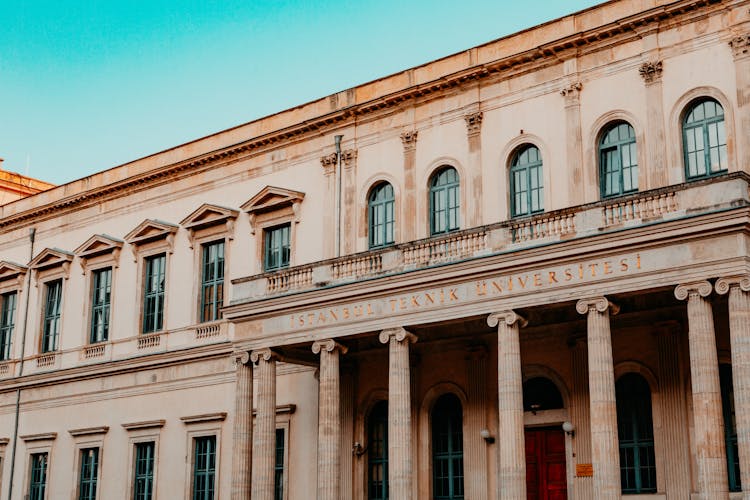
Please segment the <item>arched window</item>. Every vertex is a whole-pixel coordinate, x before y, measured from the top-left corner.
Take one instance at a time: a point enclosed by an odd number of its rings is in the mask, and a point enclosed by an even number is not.
[[[655,493],[657,489],[652,416],[651,395],[650,388],[647,381],[640,375],[635,373],[628,373],[619,378],[616,383],[616,399],[620,460],[620,466],[622,493],[630,494],[635,493]]]
[[[720,364],[720,378],[724,424],[729,486],[730,491],[741,491],[740,470],[735,414],[733,391],[732,368],[730,364]]]
[[[372,189],[368,198],[369,248],[376,248],[386,246],[394,243],[394,194],[393,187],[388,182],[384,182],[377,185]]]
[[[686,111],[682,125],[683,131],[683,145],[686,175],[687,180],[709,177],[728,170],[725,122],[723,107],[716,101],[708,98],[694,102]]]
[[[388,500],[388,401],[380,401],[375,405],[370,413],[368,421],[368,439],[367,443],[368,463],[368,500]]]
[[[532,145],[525,145],[518,149],[512,160],[510,171],[510,180],[512,207],[512,217],[534,214],[543,211],[543,180],[542,159],[538,148]]]
[[[524,411],[529,411],[533,412],[563,408],[564,406],[562,397],[556,385],[550,380],[544,377],[535,377],[527,380],[523,384],[523,401]]]
[[[460,400],[454,394],[445,394],[439,398],[434,407],[431,414],[432,428],[433,499],[438,500],[464,500],[463,449],[462,416],[462,408]]]
[[[460,223],[459,209],[460,205],[460,194],[459,190],[460,184],[458,173],[453,167],[444,167],[432,176],[430,183],[430,225],[431,235],[436,235],[450,232],[459,229]]]
[[[626,122],[617,122],[608,126],[602,134],[599,145],[600,177],[600,186],[602,198],[621,195],[638,190],[638,172],[636,139],[633,127]]]

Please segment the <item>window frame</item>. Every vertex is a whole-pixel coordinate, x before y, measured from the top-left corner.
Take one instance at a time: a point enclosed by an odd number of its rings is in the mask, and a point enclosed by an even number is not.
[[[636,406],[625,404],[626,398],[621,394],[616,394],[616,412],[618,432],[618,452],[621,456],[619,472],[622,476],[623,467],[622,454],[624,449],[633,450],[634,488],[627,488],[621,483],[621,495],[628,495],[634,494],[639,495],[658,493],[658,475],[655,448],[656,437],[654,431],[653,416],[654,412],[653,405],[653,391],[648,381],[642,374],[635,372],[625,372],[616,381],[615,387],[616,393],[623,377],[639,377],[642,381],[643,385],[648,391],[649,397],[647,402],[644,398],[638,398],[639,401],[647,403],[647,407],[651,411],[647,416],[651,426],[651,438],[641,438],[639,424],[639,417]],[[654,482],[652,487],[643,487],[643,470],[650,468],[640,464],[641,458],[641,452],[644,448],[649,454],[653,464],[654,476]],[[621,419],[624,412],[628,414],[630,425],[634,438],[630,440],[624,440],[621,435]],[[628,390],[632,390],[632,383],[628,385]]]
[[[45,281],[43,285],[41,317],[41,328],[40,335],[39,352],[43,354],[57,352],[59,349],[60,336],[62,329],[63,303],[64,287],[64,279],[59,277]],[[59,292],[57,298],[55,309],[57,309],[56,313],[49,314],[48,310],[50,306],[50,286],[53,284],[59,286]],[[48,329],[48,320],[55,320],[56,331],[52,333]],[[48,346],[48,340],[51,335],[53,338],[52,346]]]
[[[689,101],[682,110],[679,121],[682,152],[684,178],[687,182],[709,178],[724,174],[729,171],[729,162],[730,153],[728,145],[729,128],[727,111],[724,105],[715,97],[708,95],[702,95]],[[688,142],[688,131],[700,128],[704,147],[703,154],[705,173],[691,176],[689,170],[689,152],[687,148]],[[716,146],[720,151],[723,146],[725,152],[724,155],[725,165],[720,165],[721,169],[713,172],[711,170],[711,148],[709,134],[709,126],[719,123],[723,124],[724,136],[724,143]],[[721,118],[716,117],[709,119],[704,118],[691,124],[687,124],[687,118],[693,111],[708,102],[713,102],[722,110]]]
[[[166,319],[166,301],[168,286],[168,263],[167,252],[161,251],[157,251],[152,254],[144,255],[142,259],[142,270],[141,274],[142,278],[141,287],[141,298],[140,302],[141,308],[140,334],[146,335],[159,333],[165,331]],[[149,263],[159,258],[163,259],[163,290],[149,293],[148,289],[149,285]],[[159,296],[161,299],[161,307],[160,309],[161,323],[157,328],[155,323],[154,328],[150,330],[147,326],[147,318],[149,314],[147,307],[147,302],[149,298],[155,298],[154,313],[157,313]]]
[[[599,183],[599,192],[601,200],[610,199],[638,192],[640,189],[640,169],[638,141],[636,131],[632,124],[628,120],[622,119],[616,119],[608,122],[601,128],[597,138],[597,159]],[[619,187],[617,191],[607,194],[606,189],[606,178],[607,172],[605,169],[610,165],[605,159],[605,155],[610,152],[614,152],[614,156],[617,160],[618,164],[617,178]],[[631,151],[631,158],[636,162],[628,167],[630,170],[635,169],[636,187],[629,190],[624,190],[624,178],[623,155],[624,148],[634,146],[634,151]],[[627,125],[632,133],[632,138],[621,139],[616,142],[605,145],[604,141],[608,134],[622,125]]]
[[[200,278],[198,308],[198,323],[203,323],[221,320],[220,309],[224,306],[226,295],[226,273],[227,251],[227,242],[225,238],[215,240],[207,241],[200,244]],[[221,262],[221,278],[215,278],[211,280],[206,280],[207,251],[214,246],[221,246],[221,258],[210,264],[216,273],[219,267],[218,260]],[[207,287],[213,287],[212,298],[213,305],[210,318],[204,316],[206,304],[205,299],[205,291]],[[221,293],[217,293],[218,287],[221,287]]]
[[[455,497],[465,499],[466,491],[465,483],[466,475],[463,428],[464,427],[463,414],[464,406],[459,397],[452,392],[448,392],[441,395],[436,399],[430,411],[430,444],[431,454],[430,459],[432,494],[432,498],[436,500],[449,500]],[[460,420],[458,427],[461,435],[461,446],[460,453],[452,449],[454,431],[451,424],[451,431],[449,439],[449,449],[448,453],[437,453],[435,444],[436,424],[435,418],[437,410],[443,399],[448,397],[453,399],[458,403],[457,414]],[[449,495],[438,495],[436,489],[437,476],[436,465],[436,460],[447,460],[449,470],[448,474],[449,482]],[[458,494],[453,491],[455,482],[451,479],[458,477],[453,472],[454,461],[460,457],[461,463],[461,482],[463,490],[463,494]],[[437,455],[446,455],[441,458]],[[444,413],[439,416],[443,417]]]
[[[89,298],[89,325],[88,340],[87,344],[93,344],[107,342],[110,340],[110,330],[112,323],[112,303],[114,272],[114,266],[104,266],[99,268],[93,269],[91,271]],[[98,305],[96,299],[97,291],[97,279],[100,274],[105,272],[109,272],[108,293],[108,300]],[[106,317],[103,321],[106,330],[102,339],[95,339],[96,314],[98,310],[104,310]]]
[[[738,439],[736,426],[735,413],[735,406],[732,368],[731,363],[720,363],[720,388],[722,403],[722,419],[724,426],[724,439],[726,452],[728,479],[728,487],[730,492],[738,492],[742,491],[739,463]]]
[[[438,166],[430,176],[428,182],[428,212],[430,236],[433,237],[445,235],[457,231],[461,230],[461,177],[458,170],[455,166],[448,164]],[[438,219],[438,213],[435,204],[435,197],[441,193],[445,193],[445,209],[438,212],[443,214],[445,229],[441,230],[436,230],[436,219]],[[456,181],[451,181],[438,185],[440,177],[451,170],[455,173]],[[455,210],[455,226],[450,226],[450,212]],[[451,207],[450,203],[451,191],[454,193],[455,205]]]
[[[390,182],[386,181],[379,181],[372,186],[367,195],[367,218],[368,240],[368,249],[378,249],[387,247],[395,244],[395,234],[396,230],[395,225],[396,216],[395,197],[395,190]],[[390,189],[390,198],[387,197],[381,200],[375,199],[380,191]],[[383,224],[376,224],[376,213],[382,217]],[[380,236],[377,241],[383,241],[377,244],[376,240],[376,236]],[[391,216],[390,221],[388,218],[389,208]],[[389,224],[390,226],[390,240],[389,237]]]
[[[388,400],[378,400],[372,407],[369,412],[366,419],[365,426],[367,448],[366,467],[366,496],[367,500],[387,500],[389,496],[389,488],[388,467],[389,463],[388,448]],[[377,424],[384,422],[382,454],[377,461],[377,464],[383,465],[383,491],[381,496],[371,496],[373,485],[372,476],[373,458],[372,460],[373,446],[372,433],[374,422],[373,416],[380,418],[382,415],[375,415],[375,411],[378,410],[381,405],[385,407],[385,413],[383,421],[378,420]]]
[[[189,478],[185,492],[185,500],[194,500],[194,481],[195,439],[205,437],[215,437],[214,499],[224,498],[221,486],[223,431],[223,427],[226,417],[226,412],[180,417],[186,428],[184,453],[189,459],[185,460],[185,478]]]
[[[545,199],[544,184],[544,165],[541,150],[536,144],[528,142],[517,146],[511,156],[510,165],[508,171],[508,181],[510,189],[510,208],[511,218],[530,216],[545,212],[544,203]],[[525,210],[521,212],[517,212],[516,203],[517,188],[515,176],[516,173],[521,173],[525,179],[527,189],[525,190],[527,201]],[[538,160],[522,164],[519,162],[522,155],[533,148],[537,151]],[[538,171],[537,177],[540,179],[540,187],[532,190],[532,170]],[[531,195],[534,190],[539,192],[538,197],[541,208],[534,210]]]
[[[101,446],[86,446],[77,448],[78,456],[78,467],[77,500],[95,500],[99,498],[100,484],[101,456]],[[86,464],[85,453],[93,450],[95,450],[93,476],[90,472],[88,477],[84,477],[84,468]],[[93,497],[88,491],[84,497],[84,482],[88,483],[88,485],[93,484]],[[89,490],[92,488],[89,486]]]
[[[217,496],[218,489],[216,463],[217,465],[217,450],[218,448],[217,437],[214,433],[206,435],[194,436],[192,442],[192,453],[191,496],[192,500],[214,500]],[[199,444],[204,442],[206,443],[206,463],[205,470],[198,470]],[[197,491],[199,477],[204,477],[209,478],[211,483],[210,495],[206,489],[206,493],[200,495]],[[213,467],[211,464],[210,456],[213,460]],[[212,445],[208,446],[209,442]]]
[[[156,475],[158,467],[158,440],[150,436],[132,442],[131,446],[132,452],[131,469],[129,486],[130,492],[128,498],[135,500],[138,493],[136,485],[139,478],[144,477],[148,479],[149,475],[151,488],[147,500],[153,500],[156,495]],[[151,467],[150,474],[138,474],[139,447],[148,445],[152,445]]]
[[[28,462],[28,480],[26,483],[27,492],[24,498],[28,500],[44,500],[47,498],[48,486],[50,471],[50,458],[51,450],[30,450]],[[45,455],[43,474],[45,479],[41,482],[41,492],[36,492],[36,496],[32,496],[32,491],[36,484],[38,489],[40,483],[34,479],[35,467],[35,457]]]
[[[15,328],[18,306],[19,290],[14,289],[0,293],[0,362],[9,361],[12,357],[13,336],[15,332]],[[7,306],[9,297],[13,296],[13,303],[10,309]],[[6,322],[10,315],[10,321]]]
[[[264,227],[262,231],[263,247],[263,272],[276,272],[291,267],[293,241],[292,240],[292,222],[288,222],[273,226]],[[280,250],[280,260],[278,265],[272,266],[269,265],[271,254],[275,250]],[[277,249],[273,248],[272,235],[278,231],[282,231],[282,238],[281,242]],[[287,241],[286,250],[286,263],[284,260],[285,253],[284,238],[283,240],[284,230],[285,232]]]
[[[129,459],[128,481],[127,490],[129,500],[134,500],[136,492],[135,488],[136,474],[136,446],[139,444],[154,442],[152,481],[152,490],[150,500],[156,499],[160,469],[159,463],[160,451],[160,440],[161,430],[165,423],[164,419],[143,422],[127,423],[121,425],[128,433]]]

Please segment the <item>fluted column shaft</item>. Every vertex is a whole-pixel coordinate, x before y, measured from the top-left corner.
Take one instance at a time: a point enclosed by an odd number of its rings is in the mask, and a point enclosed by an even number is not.
[[[576,464],[591,464],[591,451],[590,418],[588,378],[587,342],[583,339],[578,339],[572,344],[571,363],[571,369],[573,376],[573,385],[571,393],[571,405],[570,412],[572,422],[575,426],[575,438],[573,442],[573,449]],[[574,476],[575,500],[594,500],[593,477],[586,477]]]
[[[505,311],[488,316],[488,326],[497,326],[498,332],[498,390],[499,428],[502,435],[502,442],[500,446],[500,491],[501,499],[522,500],[526,498],[526,468],[524,426],[521,359],[520,352],[519,326],[524,326],[527,322],[513,311]]]
[[[346,353],[346,348],[331,340],[313,342],[312,349],[315,354],[320,354],[318,444],[318,477],[317,496],[318,500],[340,500],[340,457],[341,437],[340,414],[340,372],[339,353]]]
[[[615,313],[619,310],[604,297],[578,301],[576,308],[578,312],[587,315],[587,342],[588,348],[591,440],[594,490],[599,500],[621,499],[621,491],[618,435],[615,385],[610,325],[610,309]]]
[[[231,489],[231,500],[248,500],[251,490],[252,429],[253,376],[249,352],[240,352],[233,355],[236,368],[235,397],[232,440],[233,446]]]
[[[698,475],[698,498],[705,500],[716,500],[728,498],[728,484],[718,360],[711,303],[706,298],[711,292],[711,286],[708,281],[677,286],[675,290],[676,297],[681,300],[687,300],[691,378],[695,435],[695,457]]]
[[[276,403],[276,354],[268,348],[251,353],[251,359],[255,363],[258,374],[258,387],[257,412],[254,439],[252,477],[252,500],[274,500],[275,460],[275,425]]]
[[[395,328],[382,331],[379,337],[381,342],[389,345],[388,453],[388,459],[389,499],[394,500],[411,500],[413,479],[411,444],[412,444],[411,405],[411,385],[409,351],[409,344],[416,341],[416,337],[402,328]]]
[[[740,466],[740,479],[744,493],[743,498],[750,499],[750,277],[742,277],[733,279],[721,279],[716,282],[716,292],[729,294],[728,300],[731,354],[735,417]]]

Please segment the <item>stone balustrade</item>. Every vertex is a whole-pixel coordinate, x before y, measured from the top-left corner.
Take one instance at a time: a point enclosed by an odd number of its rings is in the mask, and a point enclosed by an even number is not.
[[[711,179],[680,184],[583,205],[459,231],[445,235],[411,242],[272,272],[233,280],[233,304],[275,295],[301,291],[427,268],[431,266],[524,249],[559,241],[585,237],[629,227],[701,215],[750,204],[748,189],[750,177],[738,172]]]

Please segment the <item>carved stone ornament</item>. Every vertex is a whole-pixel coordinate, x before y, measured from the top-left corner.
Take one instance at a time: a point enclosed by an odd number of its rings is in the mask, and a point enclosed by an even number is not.
[[[16,285],[20,290],[23,285],[23,281],[28,269],[26,266],[8,261],[0,261],[0,281],[12,280],[16,280]]]
[[[238,368],[244,365],[250,364],[250,352],[246,351],[237,351],[232,354],[232,358],[234,365]]]
[[[678,285],[675,289],[675,297],[679,300],[684,300],[690,297],[708,297],[713,289],[709,281],[701,281]]]
[[[323,351],[330,352],[337,350],[342,354],[346,354],[348,352],[348,348],[338,343],[331,339],[324,340],[320,340],[313,342],[312,347],[312,352],[315,354],[319,354]]]
[[[576,305],[576,309],[579,314],[586,314],[592,311],[597,311],[604,314],[608,309],[613,316],[619,312],[619,307],[610,301],[605,297],[595,297],[593,298],[579,300]]]
[[[79,258],[79,262],[82,269],[82,275],[86,273],[88,259],[95,257],[110,254],[112,263],[115,268],[119,267],[119,257],[124,241],[105,234],[95,234],[78,247],[74,252]]]
[[[410,343],[414,343],[417,341],[417,337],[403,328],[398,327],[396,328],[390,328],[382,330],[379,335],[379,339],[381,343],[386,344],[390,342],[391,337],[395,338],[399,342],[406,341]]]
[[[417,140],[418,132],[417,130],[413,130],[409,131],[401,132],[400,137],[405,150],[412,150],[416,148],[416,144]]]
[[[514,310],[508,310],[490,314],[487,319],[487,322],[490,327],[497,327],[502,320],[507,326],[511,326],[518,322],[519,327],[524,327],[528,324],[526,319],[519,315]]]
[[[652,83],[661,79],[662,69],[662,61],[648,61],[641,64],[639,68],[639,73],[644,80],[646,84]]]
[[[582,90],[583,86],[581,82],[575,82],[561,89],[560,94],[564,97],[571,99],[577,98]]]
[[[251,361],[256,364],[261,360],[267,362],[280,360],[281,358],[277,353],[269,348],[262,348],[251,352],[250,357]]]
[[[194,245],[195,235],[196,231],[217,226],[224,225],[226,237],[230,240],[233,240],[234,224],[239,212],[235,209],[204,203],[179,223],[181,226],[188,230],[191,249]]]
[[[254,196],[239,208],[248,213],[250,219],[251,229],[251,233],[255,235],[256,226],[255,222],[258,215],[282,210],[291,206],[294,223],[298,223],[300,220],[299,215],[301,202],[304,200],[305,193],[288,189],[271,186],[266,186]]]
[[[159,240],[164,240],[166,244],[168,253],[172,254],[174,250],[174,238],[179,226],[166,222],[154,219],[146,219],[126,235],[124,239],[130,245],[134,257],[134,261],[137,261],[138,247],[143,244]]]
[[[349,149],[341,152],[341,161],[344,167],[348,168],[353,167],[357,158],[357,149]]]
[[[736,287],[745,292],[750,292],[750,276],[734,276],[719,279],[715,284],[715,289],[718,294],[722,295],[727,294],[732,287]]]
[[[483,112],[480,111],[466,115],[464,118],[466,122],[467,128],[467,133],[470,135],[474,135],[480,133],[483,116]]]
[[[29,263],[28,267],[33,270],[35,281],[38,280],[39,272],[48,269],[59,267],[62,269],[63,277],[68,280],[70,271],[70,265],[74,257],[72,253],[55,248],[45,248]]]
[[[320,158],[321,166],[323,167],[325,175],[331,175],[335,170],[337,162],[337,157],[336,152],[325,155]]]
[[[750,56],[750,34],[745,34],[736,36],[729,41],[729,44],[732,49],[734,57],[737,58]]]

